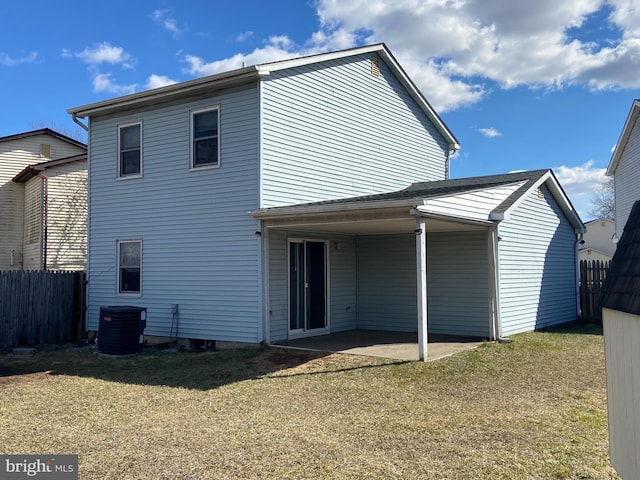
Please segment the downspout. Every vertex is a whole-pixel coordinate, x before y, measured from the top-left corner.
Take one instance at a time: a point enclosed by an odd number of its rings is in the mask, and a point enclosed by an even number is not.
[[[579,251],[580,245],[584,243],[583,237],[583,233],[576,232],[575,253],[575,278],[576,300],[576,310],[577,318],[581,319],[582,317],[581,305],[580,290],[580,266]]]
[[[495,224],[490,227],[490,237],[491,235],[490,246],[491,250],[490,261],[493,273],[493,281],[491,287],[494,289],[492,305],[494,312],[493,318],[494,322],[493,328],[494,334],[494,340],[500,343],[509,343],[513,340],[501,336],[501,320],[500,297],[500,275],[499,252],[499,244],[500,238],[498,234],[498,224]]]
[[[42,223],[43,238],[42,241],[42,269],[47,271],[47,256],[48,234],[48,177],[40,173],[35,175],[43,180],[43,184],[42,188],[43,192],[43,201],[41,206],[42,218],[43,218]]]
[[[88,126],[81,122],[78,118],[76,114],[74,114],[76,113],[72,114],[72,120],[78,125],[86,131],[88,132],[89,130]]]
[[[445,181],[450,179],[450,161],[452,157],[455,153],[455,150],[448,150],[448,152],[445,158],[445,169],[444,173],[445,177]]]

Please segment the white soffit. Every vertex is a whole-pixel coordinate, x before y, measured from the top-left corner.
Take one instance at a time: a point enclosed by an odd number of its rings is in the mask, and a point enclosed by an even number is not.
[[[523,185],[527,182],[523,181],[516,183],[491,187],[483,189],[426,199],[424,205],[421,205],[416,208],[419,212],[438,214],[478,220],[489,220],[491,212]]]

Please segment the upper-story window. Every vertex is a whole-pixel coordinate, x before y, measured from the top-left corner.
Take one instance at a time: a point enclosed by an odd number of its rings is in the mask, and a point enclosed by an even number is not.
[[[124,125],[119,127],[119,132],[118,145],[119,154],[118,177],[137,177],[142,175],[142,152],[141,147],[142,141],[141,137],[142,135],[141,122],[136,124]]]
[[[191,159],[190,168],[209,167],[215,167],[220,165],[219,154],[219,109],[216,107],[203,110],[193,111],[191,114],[191,150],[190,155]]]

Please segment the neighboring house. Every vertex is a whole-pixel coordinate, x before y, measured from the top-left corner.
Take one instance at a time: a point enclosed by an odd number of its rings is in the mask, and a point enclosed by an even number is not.
[[[640,125],[637,120],[640,113],[640,99],[635,99],[633,103],[605,174],[614,177],[616,242],[620,237],[635,200],[640,200]]]
[[[584,243],[581,243],[579,254],[579,260],[608,262],[612,259],[616,246],[614,242],[615,228],[615,223],[611,220],[601,218],[584,223],[586,231],[583,237]]]
[[[447,180],[449,158],[459,147],[456,139],[383,44],[248,67],[68,110],[75,118],[89,118],[90,173],[89,188],[88,330],[97,330],[100,306],[129,305],[148,308],[146,335],[257,343],[357,329],[419,332],[421,358],[426,358],[426,332],[469,335],[492,338],[577,319],[577,241],[585,228],[550,170],[454,180]]]
[[[605,282],[602,296],[606,375],[609,439],[611,463],[621,477],[625,479],[640,479],[640,421],[637,412],[640,401],[640,322],[640,201],[636,201],[629,215]]]
[[[84,269],[86,264],[86,190],[87,164],[86,145],[50,129],[46,128],[0,138],[0,270],[37,270],[41,269],[68,270]]]

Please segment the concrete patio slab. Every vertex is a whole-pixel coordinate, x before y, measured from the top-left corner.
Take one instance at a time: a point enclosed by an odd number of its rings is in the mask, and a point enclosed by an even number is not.
[[[417,333],[364,330],[352,330],[324,335],[277,342],[272,346],[309,350],[370,356],[403,360],[417,361],[419,358]],[[458,352],[475,348],[483,343],[483,339],[476,337],[470,337],[447,335],[429,335],[427,362],[449,356]]]

